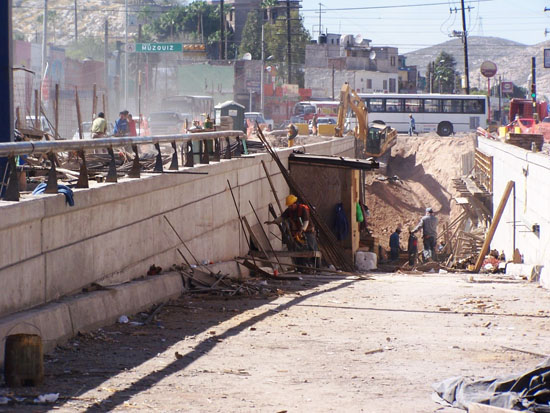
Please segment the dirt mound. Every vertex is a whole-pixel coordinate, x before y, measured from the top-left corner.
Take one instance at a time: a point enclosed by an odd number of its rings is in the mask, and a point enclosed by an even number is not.
[[[441,229],[443,224],[458,213],[458,207],[451,202],[453,195],[452,179],[462,175],[462,155],[473,152],[475,143],[475,134],[463,134],[452,137],[440,137],[435,134],[428,134],[417,137],[399,136],[396,146],[393,147],[387,177],[375,174],[366,177],[366,200],[372,216],[368,220],[370,228],[383,246],[388,244],[389,236],[399,224],[404,228],[400,243],[406,248],[406,236],[408,228],[416,225],[428,206],[433,208],[439,219]]]

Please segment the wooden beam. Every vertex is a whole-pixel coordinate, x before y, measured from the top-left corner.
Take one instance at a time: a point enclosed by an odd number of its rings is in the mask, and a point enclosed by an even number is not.
[[[78,94],[78,90],[76,86],[75,87],[75,97],[76,107],[77,117],[78,127],[79,137],[82,141],[83,137],[82,124],[82,119],[81,115],[79,98]]]
[[[478,272],[481,268],[484,258],[489,251],[489,247],[495,233],[511,192],[515,185],[514,181],[509,181],[505,189],[499,205],[495,214],[481,250],[475,265],[473,272]]]
[[[264,257],[266,258],[275,255],[279,257],[304,258],[321,258],[322,256],[321,251],[279,251],[267,252],[268,255],[266,256],[260,251],[249,251],[249,255],[253,257],[260,257],[258,258]],[[285,265],[291,265],[289,264],[282,264]]]
[[[262,159],[261,162],[270,186],[274,197],[278,206],[281,215],[283,211],[279,198],[272,181],[266,165],[264,161]]]

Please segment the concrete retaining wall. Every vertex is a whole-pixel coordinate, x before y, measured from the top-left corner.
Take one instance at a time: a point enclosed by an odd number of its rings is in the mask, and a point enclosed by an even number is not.
[[[479,138],[478,142],[480,151],[493,157],[493,203],[496,210],[508,181],[515,181],[515,192],[511,195],[494,237],[491,247],[500,251],[504,251],[508,259],[512,259],[514,234],[515,233],[516,246],[524,257],[524,263],[543,266],[540,275],[541,284],[550,289],[550,191],[548,183],[550,182],[550,156],[539,153],[534,153],[515,146],[484,138]],[[536,234],[532,229],[535,224],[540,225],[540,234]]]
[[[254,225],[257,221],[248,203],[249,199],[263,222],[268,218],[267,205],[274,200],[260,161],[266,162],[279,196],[282,200],[288,193],[288,188],[278,168],[267,153],[194,167],[193,171],[206,171],[209,175],[155,175],[133,180],[125,179],[116,184],[96,184],[90,189],[74,190],[75,207],[66,206],[63,195],[44,195],[27,199],[17,203],[0,201],[0,286],[0,317],[49,303],[62,297],[80,292],[83,287],[95,282],[105,285],[122,283],[144,275],[152,263],[165,268],[182,261],[175,247],[189,256],[162,216],[166,215],[199,261],[215,262],[228,260],[247,251],[227,182],[231,182],[241,213]],[[309,153],[354,156],[354,139],[343,138],[305,146]],[[286,164],[291,150],[278,152]]]

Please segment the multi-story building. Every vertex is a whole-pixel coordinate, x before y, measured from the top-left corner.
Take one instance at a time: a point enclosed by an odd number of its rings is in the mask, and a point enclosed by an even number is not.
[[[312,97],[325,98],[337,97],[341,86],[344,82],[348,82],[356,91],[364,93],[373,92],[385,92],[394,93],[398,91],[398,49],[394,47],[370,47],[371,40],[351,35],[326,34],[319,36],[319,40],[306,46],[305,87],[312,89]]]

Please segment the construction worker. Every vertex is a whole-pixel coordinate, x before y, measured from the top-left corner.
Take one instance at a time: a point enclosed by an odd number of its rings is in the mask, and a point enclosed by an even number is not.
[[[294,242],[288,246],[290,250],[301,250],[318,251],[318,246],[316,238],[315,229],[310,217],[310,211],[308,206],[298,201],[298,198],[291,194],[286,197],[286,209],[283,214],[274,220],[264,222],[267,224],[280,224],[285,220],[288,222],[291,235]],[[296,263],[299,265],[315,264],[315,259],[306,259],[296,259]]]
[[[391,234],[389,241],[390,251],[390,260],[393,261],[397,260],[399,257],[399,252],[401,251],[400,244],[400,238],[401,228],[402,227],[398,226],[395,231],[395,232]]]
[[[92,135],[92,139],[101,138],[106,136],[107,124],[105,117],[103,112],[100,112],[96,118],[92,123],[91,130]]]
[[[294,140],[298,134],[298,130],[296,126],[292,123],[288,125],[288,131],[287,135],[288,141],[288,147],[293,147],[294,145]]]
[[[413,234],[422,229],[423,233],[423,246],[424,250],[423,254],[426,261],[435,260],[435,248],[437,236],[437,229],[438,219],[434,215],[433,209],[429,206],[426,210],[426,215],[422,217],[419,223],[412,231]]]

